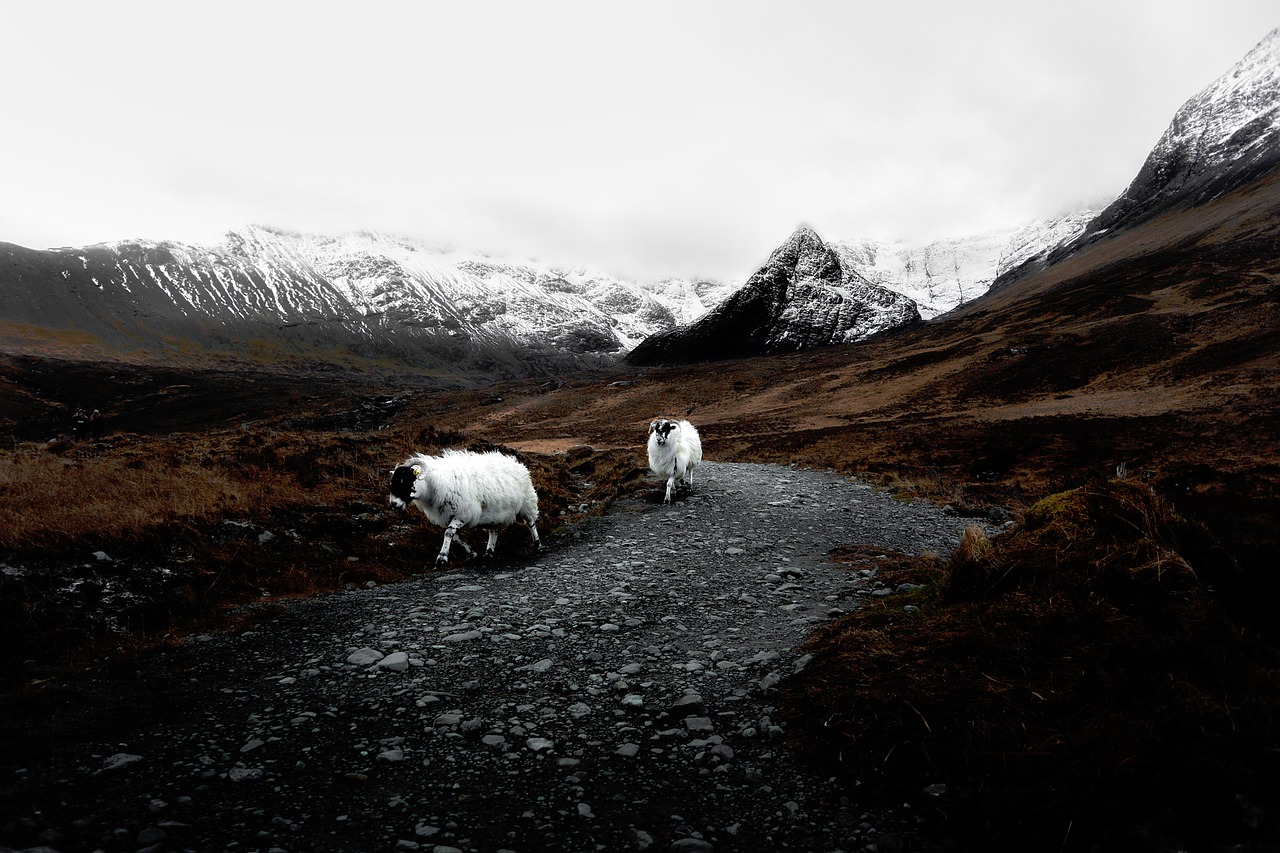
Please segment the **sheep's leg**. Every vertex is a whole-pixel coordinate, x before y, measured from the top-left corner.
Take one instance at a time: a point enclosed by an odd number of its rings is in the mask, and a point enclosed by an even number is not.
[[[462,526],[462,521],[453,518],[445,529],[442,547],[436,559],[436,566],[443,566],[447,564],[449,552],[457,534]],[[463,541],[460,538],[456,540],[461,547],[471,556],[475,552]]]
[[[672,502],[672,498],[677,478],[677,475],[674,471],[667,483],[665,496],[664,500],[664,504],[669,504]]]
[[[442,547],[437,557],[435,562],[437,566],[443,566],[447,564],[448,560],[448,556],[452,543],[454,531],[453,527],[449,527],[445,530]]]
[[[492,557],[495,553],[496,547],[496,543],[498,536],[498,532],[495,528],[488,531],[488,538],[484,556],[487,558]]]

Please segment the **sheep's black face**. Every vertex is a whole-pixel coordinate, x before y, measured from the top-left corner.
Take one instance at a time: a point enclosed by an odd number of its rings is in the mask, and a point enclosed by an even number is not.
[[[397,508],[406,508],[414,498],[415,486],[417,475],[411,466],[398,466],[392,473],[390,488],[390,503]]]
[[[656,437],[656,440],[659,445],[665,445],[670,435],[678,426],[676,422],[668,419],[657,419],[650,423],[650,433]]]

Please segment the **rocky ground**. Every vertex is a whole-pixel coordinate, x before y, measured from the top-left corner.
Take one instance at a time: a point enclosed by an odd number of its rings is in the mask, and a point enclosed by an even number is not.
[[[906,553],[951,552],[966,521],[921,502],[909,503],[837,475],[768,465],[704,463],[692,493],[670,506],[633,498],[563,535],[523,561],[428,572],[412,582],[367,588],[274,608],[246,631],[201,637],[138,662],[135,672],[68,690],[64,701],[0,785],[0,847],[75,850],[711,850],[934,850],[947,835],[928,805],[944,788],[921,789],[916,802],[881,802],[811,771],[790,753],[785,733],[773,720],[777,683],[807,664],[797,649],[814,625],[857,606],[860,598],[895,594],[869,570],[851,574],[826,560],[832,546],[859,542]]]

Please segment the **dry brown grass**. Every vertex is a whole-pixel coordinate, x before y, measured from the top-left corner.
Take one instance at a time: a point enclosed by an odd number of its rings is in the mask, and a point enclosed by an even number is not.
[[[1188,523],[1142,484],[1119,481],[1050,497],[1028,509],[1027,524],[988,543],[973,533],[945,566],[897,561],[895,581],[933,577],[931,590],[876,602],[816,632],[806,648],[816,656],[801,676],[786,684],[784,712],[799,742],[838,773],[858,774],[859,782],[883,779],[896,796],[917,797],[926,785],[944,782],[952,793],[937,802],[946,821],[982,849],[1042,849],[1049,839],[1070,849],[1149,849],[1130,835],[1148,831],[1154,816],[1172,809],[1179,837],[1207,847],[1210,842],[1275,843],[1280,835],[1274,819],[1248,818],[1247,802],[1274,802],[1280,770],[1280,655],[1238,616],[1250,590],[1240,585],[1231,560],[1195,525]]]
[[[205,523],[220,519],[236,506],[258,511],[266,506],[273,492],[262,478],[248,478],[186,462],[146,457],[124,458],[107,454],[74,459],[53,456],[29,444],[0,466],[0,495],[6,511],[0,519],[0,552],[28,552],[65,549],[92,540],[121,543],[133,542],[154,528]]]
[[[0,683],[15,684],[55,672],[58,666],[121,651],[246,618],[239,606],[342,589],[348,585],[400,580],[433,568],[441,534],[419,513],[391,509],[386,500],[387,471],[412,452],[435,453],[447,446],[514,451],[472,436],[410,426],[354,432],[329,416],[276,418],[243,427],[156,436],[119,434],[97,443],[18,444],[0,460],[0,588]],[[518,454],[531,471],[540,500],[540,531],[551,544],[562,526],[586,514],[603,512],[614,498],[638,487],[643,479],[630,454],[577,447],[558,454]],[[499,538],[498,560],[527,560],[525,537],[510,535]],[[481,545],[483,532],[463,531],[474,547]]]
[[[955,559],[974,563],[984,561],[991,553],[992,545],[983,528],[977,525],[967,525],[962,533],[961,539],[955,553]]]

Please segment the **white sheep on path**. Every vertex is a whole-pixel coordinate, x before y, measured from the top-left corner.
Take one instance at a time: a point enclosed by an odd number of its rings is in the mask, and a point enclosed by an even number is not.
[[[540,547],[540,539],[535,524],[538,514],[538,500],[528,469],[514,457],[494,451],[479,453],[468,451],[445,450],[441,456],[414,455],[391,472],[390,503],[401,509],[415,504],[433,524],[444,528],[443,544],[436,561],[437,566],[445,565],[452,545],[459,530],[464,527],[480,527],[489,529],[485,557],[494,553],[499,529],[518,521],[528,525],[535,547]],[[472,557],[475,552],[460,537],[456,542]]]
[[[692,487],[694,469],[702,461],[702,447],[697,429],[687,420],[678,420],[667,418],[656,418],[649,425],[648,451],[649,467],[658,477],[667,477],[667,482],[664,503],[670,503],[679,480]]]

